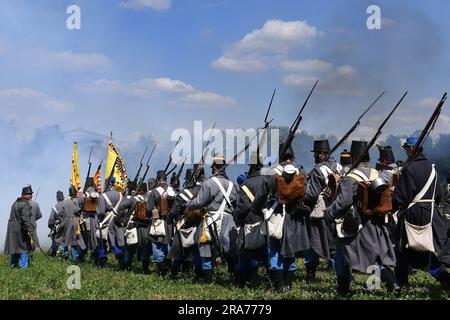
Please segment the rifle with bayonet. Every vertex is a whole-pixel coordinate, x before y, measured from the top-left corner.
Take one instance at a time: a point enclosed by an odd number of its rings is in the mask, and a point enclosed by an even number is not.
[[[133,181],[133,185],[135,186],[137,185],[140,173],[143,166],[143,161],[145,156],[148,149],[148,147],[147,145],[141,159],[139,168]]]
[[[407,162],[416,157],[420,153],[423,146],[423,145],[433,129],[434,129],[436,123],[442,110],[443,105],[447,98],[447,93],[445,92],[435,109],[433,113],[422,131],[415,145],[411,156],[409,157],[408,158]]]
[[[150,166],[149,164],[156,147],[156,145],[155,145],[152,150],[146,164],[146,169],[143,176],[139,181],[139,183],[137,187],[136,191],[138,191],[142,184],[144,182],[149,170]]]
[[[88,187],[89,186],[87,186],[90,175],[91,168],[92,164],[91,159],[93,148],[93,146],[91,146],[91,148],[88,161],[88,169],[86,178],[83,190],[84,190],[85,193],[86,191]]]
[[[253,175],[256,170],[258,166],[258,159],[260,155],[260,151],[262,147],[262,143],[265,141],[265,137],[267,133],[267,129],[273,120],[268,121],[268,117],[270,112],[274,97],[276,93],[276,89],[274,89],[268,108],[264,119],[264,127],[262,128],[263,132],[263,135],[258,143],[256,159],[254,159],[255,163],[251,163],[249,168],[248,175],[249,176]]]
[[[192,186],[192,182],[196,179],[199,173],[202,169],[205,161],[208,154],[211,140],[212,136],[213,133],[215,128],[216,122],[214,122],[207,143],[203,152],[201,160],[199,164],[196,168],[192,175],[186,183],[185,181],[184,187],[182,191],[187,188]]]
[[[318,80],[317,80],[308,95],[294,122],[291,126],[289,130],[288,136],[281,151],[279,155],[279,159],[282,159],[284,155],[287,151],[289,147],[292,143],[298,128],[302,120],[303,119],[302,114],[314,90],[318,82]]]
[[[384,120],[378,129],[376,133],[368,144],[364,151],[355,162],[352,163],[352,166],[346,175],[347,175],[353,170],[358,167],[364,157],[364,155],[368,153],[370,149],[375,143],[376,141],[382,133],[382,130],[385,125],[399,106],[407,94],[407,90],[392,110]]]
[[[167,172],[170,165],[171,165],[173,158],[172,160],[172,155],[174,151],[177,146],[182,140],[183,139],[182,136],[180,136],[177,141],[173,148],[172,149],[169,156],[169,160],[164,170],[164,175],[167,176]]]
[[[357,128],[360,124],[361,119],[365,116],[372,107],[377,103],[380,98],[384,95],[385,91],[383,91],[372,103],[360,116],[355,123],[340,140],[336,144],[330,151],[328,155],[324,161],[322,162],[326,162],[331,156],[348,138]]]

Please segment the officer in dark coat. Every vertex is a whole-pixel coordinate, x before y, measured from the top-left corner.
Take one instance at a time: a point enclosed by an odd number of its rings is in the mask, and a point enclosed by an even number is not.
[[[182,190],[176,195],[175,202],[170,212],[168,218],[175,227],[175,232],[173,237],[171,249],[168,254],[168,259],[172,259],[172,276],[177,275],[180,271],[188,275],[193,268],[193,263],[195,258],[196,248],[193,238],[196,231],[201,221],[201,217],[198,211],[186,211],[186,206],[187,202],[195,198],[200,190],[201,185],[205,178],[203,165],[199,164],[195,164],[193,169],[186,169],[185,180]]]
[[[254,152],[251,158],[250,170],[248,175],[240,175],[246,179],[240,183],[240,187],[237,196],[237,203],[233,214],[236,225],[239,229],[237,248],[239,258],[238,267],[238,284],[242,286],[249,282],[251,286],[255,286],[257,282],[258,266],[260,262],[267,262],[267,256],[265,238],[261,233],[261,228],[264,223],[261,211],[256,212],[252,210],[252,205],[255,198],[259,191],[258,187],[264,183],[266,176],[261,174],[261,170],[263,165]]]
[[[358,183],[372,183],[378,176],[378,172],[369,165],[370,157],[368,152],[364,153],[367,147],[367,142],[361,141],[352,141],[351,152],[353,164],[361,157],[361,163],[341,180],[336,200],[325,212],[325,219],[329,222],[335,221],[338,237],[335,258],[335,268],[338,284],[338,293],[345,296],[350,294],[351,269],[364,273],[370,273],[379,269],[381,275],[381,279],[394,278],[393,272],[389,269],[395,266],[395,257],[394,248],[380,214],[365,215],[357,204],[362,202],[358,197]],[[396,286],[387,289],[398,291],[400,287]],[[395,280],[390,282],[395,283]]]
[[[4,255],[11,255],[10,265],[14,267],[19,267],[22,269],[28,268],[29,253],[34,251],[33,236],[34,228],[32,222],[32,208],[29,202],[32,198],[33,191],[30,185],[22,189],[22,195],[13,203],[7,228],[4,250]]]
[[[49,238],[50,237],[52,242],[50,255],[54,257],[55,256],[56,256],[59,244],[55,241],[55,237],[61,221],[62,208],[64,199],[64,195],[62,191],[57,191],[56,197],[57,203],[52,208],[48,221],[48,227],[50,230]]]
[[[176,194],[172,187],[168,185],[164,170],[159,170],[157,173],[157,185],[148,196],[147,203],[147,213],[150,218],[150,230],[149,232],[153,257],[152,258],[152,262],[156,264],[158,273],[163,274],[168,271],[170,262],[166,258],[168,253],[170,244],[173,234],[173,226],[168,218],[168,214],[174,202]]]
[[[270,232],[269,251],[270,257],[268,269],[269,276],[275,289],[280,292],[285,292],[291,290],[295,272],[297,268],[295,260],[297,256],[310,249],[310,245],[306,223],[307,216],[309,213],[309,208],[306,209],[300,198],[281,206],[277,188],[277,177],[286,177],[290,178],[297,175],[304,175],[295,167],[292,164],[294,160],[294,153],[290,145],[284,155],[280,155],[280,164],[268,173],[262,184],[257,188],[259,191],[252,205],[252,212],[262,212],[264,208],[265,220],[270,219],[271,221],[282,221],[281,228],[272,228],[283,231],[274,233]],[[280,144],[280,152],[283,148],[283,144]],[[277,222],[276,226],[281,224]]]
[[[442,192],[438,176],[434,167],[428,160],[421,150],[414,156],[413,151],[418,139],[415,135],[408,138],[403,146],[408,156],[408,160],[402,170],[393,198],[394,210],[399,209],[399,222],[397,240],[397,248],[399,252],[396,271],[399,280],[402,285],[408,286],[408,266],[418,269],[427,269],[432,276],[441,283],[444,288],[450,289],[450,275],[444,268],[444,264],[449,264],[447,227],[446,222],[436,210],[442,198]],[[432,232],[428,233],[423,230],[419,231],[420,237],[413,230],[418,227],[427,225],[431,223]],[[417,236],[416,241],[423,244],[423,248],[412,247],[413,235]],[[410,226],[410,235],[406,234],[408,226]],[[424,235],[429,235],[429,238]]]
[[[303,202],[310,207],[312,212],[307,220],[307,224],[311,248],[305,255],[305,262],[307,275],[306,278],[307,283],[311,283],[316,281],[316,270],[319,263],[319,257],[328,261],[332,258],[328,239],[331,237],[324,219],[324,210],[329,207],[336,196],[336,188],[329,187],[329,179],[335,179],[334,176],[339,176],[343,174],[343,168],[333,157],[329,157],[330,148],[328,140],[315,140],[313,149],[316,166],[308,175],[308,179],[305,196]]]

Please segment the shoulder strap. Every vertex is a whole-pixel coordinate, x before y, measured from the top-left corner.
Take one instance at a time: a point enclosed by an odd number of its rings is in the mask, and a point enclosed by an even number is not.
[[[324,165],[321,165],[323,166],[319,166],[321,167],[319,168],[322,174],[325,179],[325,183],[328,184],[329,178],[328,178],[330,174],[334,173],[333,172],[328,166]]]
[[[412,207],[415,203],[419,202],[424,196],[430,187],[432,183],[436,176],[436,173],[435,168],[433,163],[431,173],[426,183],[419,193],[416,196],[413,200],[408,206],[408,209]],[[433,199],[431,200],[434,200],[435,192],[434,190]],[[437,180],[436,178],[435,188],[436,190],[436,186]]]
[[[350,173],[347,176],[352,178],[358,182],[368,182],[369,180],[369,179],[364,173],[360,171],[355,169]]]
[[[282,165],[278,165],[273,169],[274,171],[277,175],[282,175],[283,171],[283,167]]]
[[[180,195],[179,196],[186,202],[187,202],[191,199],[187,198],[189,197],[187,196],[182,192],[178,194]]]
[[[226,201],[230,207],[232,209],[233,209],[233,205],[232,205],[230,200],[229,197],[230,196],[232,191],[233,185],[230,181],[228,181],[229,183],[227,191],[226,192],[222,184],[218,178],[216,177],[212,177],[212,180],[218,185],[219,189],[223,195],[224,197],[224,201]],[[223,202],[221,206],[222,210],[218,210],[220,211],[222,211],[226,208],[225,207]]]
[[[164,188],[160,187],[157,187],[155,190],[158,192],[161,197],[165,192]]]
[[[245,185],[244,184],[241,188],[250,200],[252,203],[255,199],[255,197],[248,187]]]
[[[52,210],[53,209],[55,211],[56,215],[59,215],[59,213],[57,209],[56,210],[56,206],[53,206]]]
[[[376,180],[379,176],[379,174],[377,170],[372,168],[371,169],[370,176],[369,180],[371,181]]]

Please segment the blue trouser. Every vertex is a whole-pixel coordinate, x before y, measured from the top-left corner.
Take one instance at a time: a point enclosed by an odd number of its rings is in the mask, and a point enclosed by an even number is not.
[[[167,254],[170,249],[168,244],[164,244],[155,242],[152,242],[151,246],[153,254],[153,257],[152,262],[157,263],[161,263],[164,261]]]
[[[77,263],[79,254],[78,253],[78,249],[76,245],[74,246],[70,246],[71,250],[71,259],[72,263]],[[62,246],[62,244],[59,248],[59,252],[60,251],[63,258],[67,258],[69,254],[69,246]]]
[[[343,244],[338,240],[336,244],[336,251],[334,257],[334,268],[337,276],[340,277],[345,277],[350,278],[351,276],[351,272],[350,268],[346,262],[345,259]]]
[[[124,252],[124,261],[123,259],[124,264],[130,267],[132,266],[132,264],[133,258],[136,253],[137,249],[137,245],[130,245],[132,246],[125,245]]]
[[[247,255],[240,255],[239,258],[238,263],[238,267],[239,273],[248,278],[253,270],[257,269],[258,267],[258,262],[254,259]]]
[[[18,254],[12,254],[11,256],[10,265],[14,267],[18,267],[18,265],[20,269],[24,269],[28,267],[29,255],[28,253],[22,253]]]
[[[295,257],[289,258],[291,257],[285,257],[280,254],[281,248],[281,240],[270,238],[269,247],[269,253],[270,263],[269,270],[285,271],[289,271],[289,272],[297,270],[297,266],[295,261]]]

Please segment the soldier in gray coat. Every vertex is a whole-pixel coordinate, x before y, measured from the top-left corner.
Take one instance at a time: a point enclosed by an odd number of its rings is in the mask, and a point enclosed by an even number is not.
[[[19,267],[22,269],[28,268],[29,253],[33,251],[33,233],[34,229],[32,221],[32,208],[29,202],[31,200],[33,192],[31,186],[27,186],[22,189],[22,195],[13,203],[8,223],[4,251],[4,255],[11,255],[10,265],[14,267]]]
[[[164,169],[157,171],[157,178],[158,184],[150,193],[147,199],[147,216],[150,217],[149,236],[151,242],[152,256],[153,254],[152,262],[156,264],[158,273],[163,274],[168,271],[170,262],[167,257],[173,235],[173,226],[172,221],[168,219],[168,215],[175,201],[175,190],[167,184],[167,182]]]
[[[56,197],[57,203],[52,208],[48,221],[48,228],[50,229],[49,238],[50,236],[52,242],[50,255],[54,257],[57,253],[58,248],[58,244],[55,240],[55,237],[61,221],[61,217],[64,198],[64,195],[62,191],[57,191]]]
[[[304,201],[305,204],[310,207],[312,212],[307,220],[308,231],[311,247],[305,254],[305,263],[307,275],[306,278],[307,283],[311,283],[316,281],[316,270],[319,263],[319,257],[329,261],[332,258],[329,243],[330,234],[326,223],[324,219],[324,212],[326,208],[330,206],[336,195],[336,189],[327,188],[329,181],[333,174],[339,176],[343,174],[343,168],[333,157],[329,157],[330,148],[328,140],[315,140],[313,149],[316,165],[312,171],[308,174],[308,179]],[[331,240],[334,244],[334,239]]]
[[[36,246],[39,247],[39,241],[37,233],[37,221],[41,219],[42,217],[42,212],[41,212],[39,204],[35,201],[34,200],[30,200],[30,202],[29,202],[32,207],[32,222],[34,230],[33,233],[33,240]]]
[[[85,244],[82,240],[79,222],[82,206],[82,199],[77,198],[77,189],[72,185],[69,190],[69,197],[63,201],[62,206],[61,220],[60,227],[57,232],[55,241],[60,244],[59,250],[60,250],[63,259],[69,259],[69,248],[72,263],[78,264],[79,252],[85,248]]]
[[[296,257],[304,253],[310,249],[310,244],[306,222],[310,209],[304,205],[301,199],[301,195],[296,195],[284,204],[281,204],[280,195],[278,191],[278,178],[282,179],[286,176],[289,179],[298,181],[304,175],[293,164],[295,158],[292,147],[288,146],[284,154],[280,155],[280,164],[273,169],[256,189],[259,190],[252,205],[252,212],[264,212],[265,219],[271,222],[270,228],[268,270],[269,277],[275,290],[279,292],[291,291],[294,277],[297,268]],[[284,149],[283,142],[279,147],[280,151]]]
[[[194,210],[199,209],[205,211],[205,215],[194,236],[194,239],[198,247],[198,257],[196,270],[201,270],[197,277],[206,283],[212,283],[214,258],[218,255],[227,261],[229,274],[233,275],[237,268],[237,254],[236,250],[237,232],[234,220],[232,214],[236,204],[237,196],[236,189],[233,183],[228,178],[225,172],[226,163],[224,157],[214,157],[213,162],[211,167],[213,175],[203,182],[195,199],[189,201],[186,205],[186,210]],[[201,267],[199,264],[201,260]]]
[[[364,153],[367,147],[367,142],[361,141],[353,141],[351,146],[352,162],[354,163],[361,157],[362,161],[358,166],[342,179],[336,200],[325,212],[325,219],[329,222],[335,221],[338,235],[335,259],[335,269],[337,276],[339,294],[345,296],[350,294],[351,269],[364,273],[370,273],[380,269],[382,280],[388,278],[395,278],[390,268],[394,267],[396,262],[394,248],[380,214],[364,215],[358,207],[358,200],[357,196],[358,182],[363,181],[372,181],[372,176],[378,176],[378,172],[369,165],[370,157],[368,153]],[[387,289],[398,291],[400,287],[396,286]]]
[[[97,216],[99,223],[98,228],[100,225],[101,230],[102,238],[108,241],[109,246],[113,251],[120,266],[123,266],[123,256],[124,258],[123,250],[125,243],[124,234],[125,228],[118,217],[118,210],[121,203],[124,199],[123,194],[115,189],[114,185],[115,183],[115,178],[112,178],[112,181],[108,191],[105,192],[100,196],[97,208]],[[104,240],[99,248],[99,260],[100,266],[104,266],[107,262]]]

